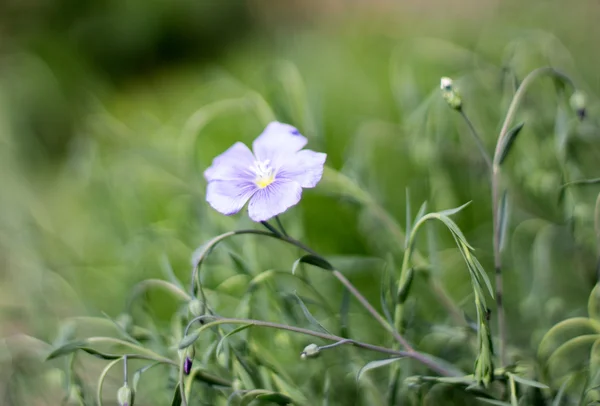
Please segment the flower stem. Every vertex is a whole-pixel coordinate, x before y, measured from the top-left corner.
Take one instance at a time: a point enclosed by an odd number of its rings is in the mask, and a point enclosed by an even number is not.
[[[466,123],[473,137],[475,142],[489,169],[492,170],[493,166],[492,161],[479,135],[472,122],[465,113],[463,108],[461,108],[458,110]]]
[[[495,271],[496,292],[495,293],[498,316],[498,331],[500,338],[499,354],[501,366],[506,366],[506,328],[505,313],[503,303],[503,287],[502,262],[500,248],[500,217],[498,212],[500,199],[500,161],[505,143],[505,139],[509,132],[509,128],[516,114],[518,107],[531,83],[538,77],[545,75],[551,76],[561,80],[574,87],[573,83],[569,77],[551,67],[543,67],[530,72],[521,83],[514,95],[508,110],[499,135],[494,154],[491,181],[492,194],[493,236],[494,265]]]
[[[278,226],[281,231],[282,234],[287,237],[288,235],[279,217],[280,216],[275,216],[275,220]]]
[[[197,321],[201,322],[207,319],[213,320],[197,328],[196,334],[220,324],[247,324],[267,328],[283,330],[315,337],[330,341],[334,341],[336,345],[348,344],[356,347],[399,357],[413,358],[443,376],[455,376],[455,374],[435,362],[424,354],[412,349],[405,351],[399,351],[354,340],[350,340],[343,337],[292,326],[264,321],[248,319],[228,318],[206,315],[199,316],[191,320],[185,330],[185,335],[187,335],[192,324]],[[321,347],[321,349],[331,348],[332,345]]]

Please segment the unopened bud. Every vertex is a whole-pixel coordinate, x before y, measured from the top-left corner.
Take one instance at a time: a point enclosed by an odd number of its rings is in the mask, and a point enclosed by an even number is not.
[[[572,108],[576,113],[579,119],[582,120],[586,117],[586,97],[584,93],[580,91],[575,91],[570,99],[570,104]]]
[[[188,309],[192,316],[196,317],[201,316],[204,312],[203,305],[201,301],[197,299],[192,299],[188,304]]]
[[[191,371],[193,363],[193,360],[195,356],[195,349],[193,345],[186,350],[186,353],[184,361],[184,373],[185,375],[189,375]]]
[[[456,110],[460,110],[462,106],[462,101],[461,97],[455,88],[454,88],[452,79],[446,77],[442,77],[440,81],[440,87],[442,96],[447,103],[450,107]]]
[[[446,91],[450,91],[452,90],[453,82],[451,78],[447,77],[442,77],[440,82],[440,86],[441,90]]]
[[[133,404],[133,394],[131,390],[127,384],[124,384],[118,391],[117,395],[117,399],[120,406],[132,406]]]
[[[318,346],[315,344],[308,344],[310,345],[306,346],[301,354],[301,359],[313,358],[318,356],[320,354],[320,350]]]

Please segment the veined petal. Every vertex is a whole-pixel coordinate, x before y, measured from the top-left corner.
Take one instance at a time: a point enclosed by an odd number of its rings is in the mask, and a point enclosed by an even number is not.
[[[264,221],[284,212],[290,207],[294,206],[301,200],[302,188],[299,183],[291,180],[277,179],[273,183],[266,187],[257,191],[252,197],[248,207],[249,215],[252,220],[257,222]]]
[[[216,180],[209,182],[207,189],[206,200],[213,208],[223,214],[228,215],[234,214],[241,210],[245,204],[258,189],[258,188],[253,182],[244,180]]]
[[[244,144],[240,142],[236,142],[235,144],[214,159],[211,166],[205,170],[204,174],[206,181],[221,180],[242,180],[240,179],[251,180],[254,176],[250,169],[254,161],[254,157],[250,149]]]
[[[301,150],[307,143],[307,139],[299,133],[297,129],[290,125],[278,122],[271,122],[259,136],[253,141],[253,150],[256,157],[261,161],[268,160],[273,161],[279,155],[284,155]]]
[[[277,178],[292,180],[296,181],[304,188],[311,188],[316,186],[321,179],[323,173],[324,165],[327,155],[324,153],[320,153],[309,150],[301,150],[288,160],[283,161],[282,165],[277,173]]]

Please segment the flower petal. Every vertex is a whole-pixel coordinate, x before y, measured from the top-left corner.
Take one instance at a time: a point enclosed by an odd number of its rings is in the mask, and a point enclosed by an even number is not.
[[[254,156],[248,147],[244,144],[240,142],[236,142],[235,144],[214,159],[211,166],[204,171],[204,176],[207,181],[220,180],[238,180],[243,179],[250,180],[254,178],[254,174],[249,169],[254,161]]]
[[[299,183],[294,181],[281,179],[282,180],[276,180],[266,188],[260,189],[253,195],[248,207],[250,219],[257,222],[264,221],[284,212],[290,207],[294,206],[301,200],[302,188]]]
[[[307,144],[307,139],[299,133],[297,129],[290,125],[278,122],[271,122],[259,136],[253,141],[253,150],[255,155],[259,160],[263,161],[268,159],[272,161],[279,155],[292,153],[300,150]]]
[[[324,153],[315,152],[310,150],[301,150],[288,160],[284,162],[277,173],[277,178],[292,180],[296,181],[304,188],[311,188],[316,186],[321,179],[323,173],[324,165],[327,155]]]
[[[253,182],[244,180],[239,181],[235,180],[216,180],[209,182],[207,187],[206,200],[214,209],[223,214],[228,215],[234,214],[241,210],[250,197],[259,189]]]

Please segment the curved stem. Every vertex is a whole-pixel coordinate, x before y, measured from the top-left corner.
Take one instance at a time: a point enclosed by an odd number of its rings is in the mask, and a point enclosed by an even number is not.
[[[199,316],[191,320],[185,330],[185,334],[187,335],[192,324],[197,321],[202,321],[208,319],[214,320],[204,324],[195,331],[198,335],[205,330],[220,324],[248,324],[261,327],[283,330],[311,336],[322,339],[335,342],[339,345],[344,344],[352,345],[356,347],[400,357],[408,357],[416,360],[443,376],[455,376],[452,372],[437,364],[424,354],[418,352],[413,349],[406,351],[398,351],[384,347],[361,342],[334,335],[292,326],[258,320],[230,318],[223,318],[215,316],[203,316]]]
[[[500,160],[505,139],[509,131],[509,128],[516,114],[518,107],[524,96],[527,89],[535,79],[544,75],[548,75],[560,79],[574,87],[573,83],[569,77],[551,67],[543,67],[535,70],[528,74],[518,88],[512,100],[500,131],[494,154],[491,182],[492,194],[493,238],[494,264],[496,280],[496,292],[495,292],[498,316],[498,331],[500,338],[499,354],[500,358],[501,366],[506,366],[506,328],[505,315],[503,303],[503,289],[502,262],[500,250],[500,217],[498,212],[500,195],[499,185],[500,181]]]
[[[391,333],[398,342],[404,346],[406,350],[411,351],[412,347],[405,338],[396,331],[377,311],[351,283],[342,273],[334,269],[332,273],[355,297],[365,308],[387,331]],[[301,242],[290,237],[279,234],[275,234],[267,231],[250,229],[251,230],[239,230],[224,234],[212,240],[212,244],[204,249],[206,253],[219,242],[230,236],[236,235],[249,234],[260,235],[265,236],[289,243],[322,260],[328,263],[322,256],[312,249]],[[203,259],[202,257],[195,269],[198,269]],[[195,274],[195,279],[199,280],[198,271]]]
[[[466,123],[473,137],[475,142],[489,169],[491,171],[493,167],[492,161],[478,133],[473,124],[466,114],[462,107],[459,111],[461,115]]]

